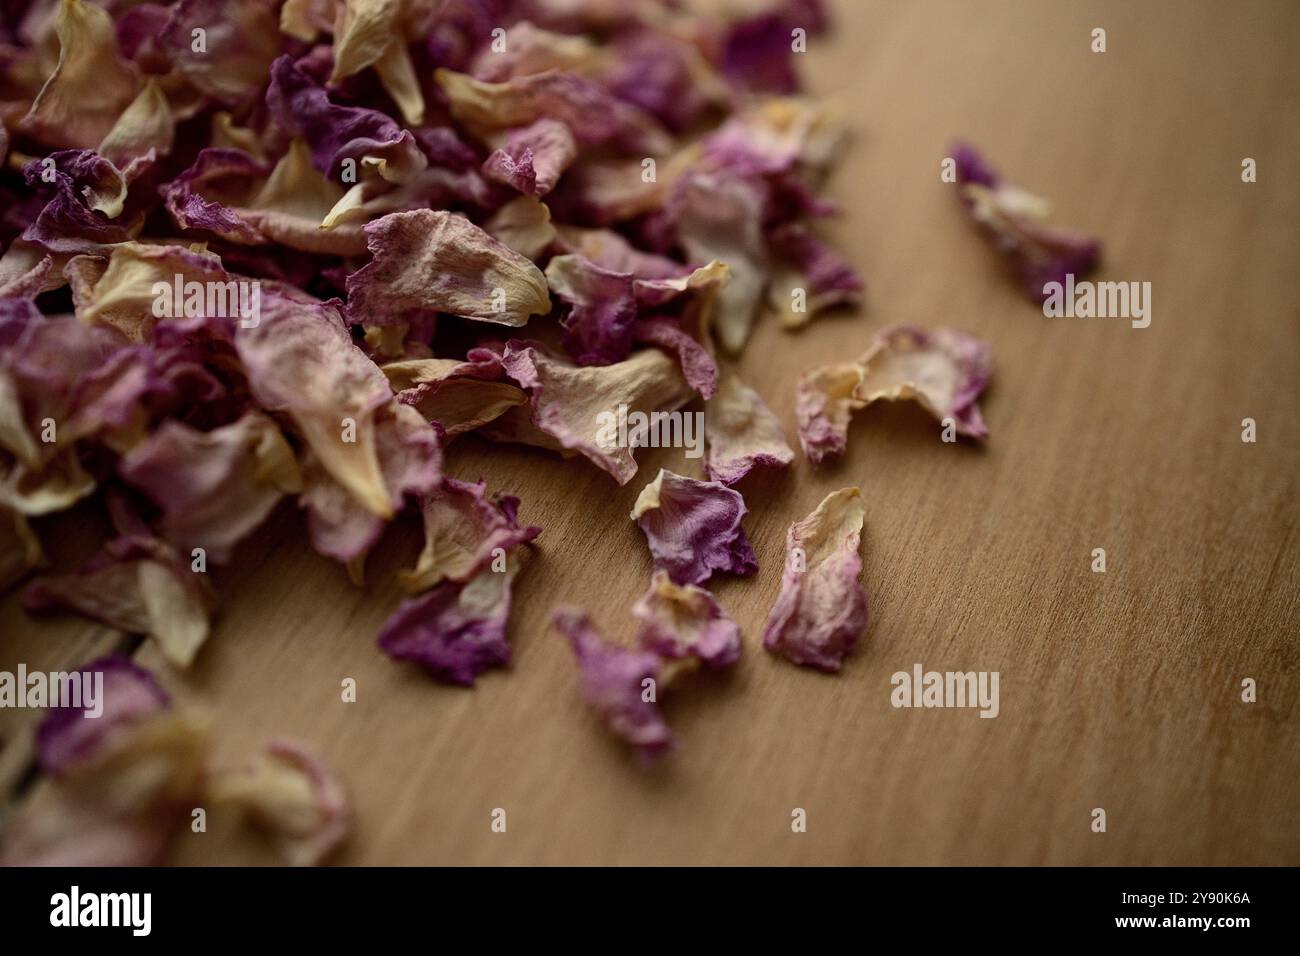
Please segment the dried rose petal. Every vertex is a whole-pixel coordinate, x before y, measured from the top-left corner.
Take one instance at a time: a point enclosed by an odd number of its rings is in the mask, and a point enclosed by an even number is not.
[[[657,702],[657,683],[660,675],[661,663],[658,654],[625,649],[606,642],[596,631],[585,613],[573,608],[560,608],[553,613],[552,624],[570,641],[579,669],[582,696],[611,732],[636,748],[643,761],[652,762],[674,747],[674,738],[659,709]]]
[[[565,124],[543,117],[528,126],[509,132],[502,146],[493,152],[483,164],[483,171],[486,176],[511,186],[519,192],[541,197],[554,189],[561,175],[577,155],[577,144]]]
[[[632,615],[642,622],[637,639],[642,648],[673,660],[695,658],[710,667],[725,667],[735,663],[741,652],[740,631],[738,625],[727,615],[709,592],[694,585],[678,585],[673,583],[665,571],[657,570],[645,595],[633,606]]]
[[[37,759],[42,769],[50,773],[60,774],[96,753],[114,733],[131,724],[170,708],[170,698],[150,672],[121,655],[113,654],[98,659],[79,668],[74,674],[77,680],[84,680],[83,675],[98,675],[102,684],[98,690],[97,717],[86,707],[59,706],[51,708],[36,730]]]
[[[756,466],[786,468],[793,460],[794,454],[787,442],[779,420],[763,402],[757,392],[747,386],[732,372],[723,376],[717,394],[705,405],[706,471],[710,479],[730,486],[738,482]]]
[[[514,326],[525,325],[530,315],[549,312],[550,304],[545,278],[533,263],[496,240],[462,216],[427,209],[388,215],[365,228],[373,261],[348,277],[349,313],[358,320],[377,325],[394,323],[442,311],[490,323]]]
[[[63,775],[37,789],[7,824],[0,852],[0,866],[148,866],[161,864],[175,835],[201,798],[203,772],[211,747],[208,723],[192,714],[163,712],[121,727],[91,754],[68,767]]]
[[[486,482],[470,483],[445,476],[437,488],[428,494],[422,502],[425,542],[415,568],[401,574],[399,580],[405,589],[413,592],[427,589],[447,579],[463,583],[475,576],[487,565],[519,545],[535,538],[542,530],[535,526],[520,527],[517,517],[518,499],[511,496],[487,497]]]
[[[302,491],[300,470],[278,427],[269,418],[252,411],[234,423],[205,433],[175,421],[168,421],[121,460],[119,472],[125,480],[146,492],[163,510],[163,532],[184,554],[196,547],[202,547],[210,560],[219,564],[227,561],[234,546],[262,522],[283,495]]]
[[[127,536],[111,540],[95,558],[73,574],[43,576],[30,583],[23,593],[24,608],[35,611],[63,607],[126,631],[149,635],[157,640],[161,651],[171,664],[183,668],[188,667],[209,635],[206,587],[201,577],[160,541],[139,537]]]
[[[898,325],[880,332],[871,346],[857,362],[822,367],[802,374],[797,387],[796,416],[801,444],[813,464],[844,452],[851,413],[877,400],[916,400],[939,421],[952,420],[956,433],[975,438],[987,437],[988,431],[976,402],[991,377],[991,360],[988,345],[967,332],[943,328],[928,330]]]
[[[862,564],[859,551],[864,512],[860,489],[851,486],[828,495],[809,516],[791,525],[786,535],[786,559],[780,592],[770,612],[763,633],[764,647],[796,663],[835,673],[865,629],[867,621],[867,593],[859,580]]]
[[[207,785],[206,798],[214,804],[236,807],[266,834],[285,862],[295,866],[313,866],[322,862],[347,839],[351,826],[349,805],[342,786],[323,763],[302,746],[291,741],[275,740],[244,768],[216,771]]]
[[[21,130],[43,141],[60,146],[93,149],[108,134],[118,116],[135,97],[139,81],[136,73],[120,55],[111,15],[101,7],[85,0],[61,0],[53,22],[60,47],[57,64],[19,125]]]
[[[405,601],[385,624],[377,639],[378,646],[395,659],[420,663],[435,679],[472,687],[478,674],[489,668],[503,666],[510,662],[511,651],[506,632],[511,603],[511,586],[517,569],[514,560],[503,560],[503,571],[488,567],[463,582],[446,578],[418,597]]]
[[[1067,275],[1081,276],[1095,267],[1100,259],[1101,246],[1098,240],[1079,232],[1046,225],[1044,221],[1050,212],[1050,205],[1044,200],[1002,180],[972,146],[958,143],[953,149],[959,194],[967,210],[1019,278],[1028,295],[1036,301],[1041,301],[1049,295],[1046,286],[1052,282],[1064,284]]]
[[[701,584],[719,569],[744,576],[757,571],[757,562],[748,539],[741,527],[741,521],[747,511],[741,494],[720,483],[701,481],[661,469],[655,479],[646,485],[638,497],[631,515],[645,534],[657,570],[664,570],[677,584]]]
[[[692,391],[683,378],[675,361],[656,348],[635,352],[628,360],[604,366],[579,367],[549,355],[534,344],[520,346],[511,342],[502,359],[508,374],[531,395],[531,425],[553,441],[553,447],[576,450],[624,484],[637,472],[633,449],[607,440],[622,404],[632,412],[672,411],[688,401]]]

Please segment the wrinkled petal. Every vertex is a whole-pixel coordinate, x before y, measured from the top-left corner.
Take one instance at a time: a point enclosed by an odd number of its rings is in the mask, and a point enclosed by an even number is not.
[[[339,184],[344,161],[349,159],[359,166],[372,166],[382,178],[392,182],[406,182],[423,170],[428,162],[412,134],[379,110],[333,104],[323,87],[295,65],[291,57],[285,55],[277,59],[271,66],[271,83],[267,93],[267,103],[273,115],[285,128],[306,140],[310,146],[311,164],[334,184]]]
[[[729,279],[717,294],[715,324],[720,342],[728,352],[738,352],[747,341],[766,282],[768,263],[765,241],[761,231],[764,197],[761,190],[747,180],[710,175],[694,175],[683,182],[680,201],[683,207],[678,225],[678,234],[684,250],[695,261],[722,260],[729,268]]]
[[[633,326],[633,341],[654,345],[676,354],[682,374],[689,385],[705,399],[711,399],[717,392],[719,375],[717,364],[709,349],[693,335],[687,331],[677,319],[664,316],[652,316],[639,320]]]
[[[113,654],[98,659],[78,669],[74,674],[83,683],[88,675],[102,683],[91,694],[98,694],[96,717],[86,706],[52,706],[36,730],[36,755],[41,768],[48,773],[60,774],[98,752],[113,735],[136,722],[170,708],[170,697],[150,672],[123,655]]]
[[[476,360],[485,350],[472,350],[466,361],[450,359],[416,359],[386,364],[382,368],[402,402],[411,405],[428,421],[437,423],[448,438],[480,428],[514,408],[528,403],[528,395],[513,383],[500,380],[504,374],[499,355],[489,352],[491,359],[484,361]]]
[[[603,366],[580,367],[550,356],[536,346],[510,344],[502,359],[508,374],[530,394],[531,424],[553,440],[557,446],[579,452],[624,485],[637,472],[633,447],[618,444],[617,423],[620,405],[626,406],[628,413],[676,410],[690,398],[692,393],[674,360],[655,348],[633,353],[626,361]]]
[[[660,675],[661,663],[657,654],[620,648],[605,641],[595,630],[586,614],[573,608],[560,608],[553,614],[552,623],[569,641],[579,668],[580,691],[584,699],[611,732],[633,746],[644,761],[649,762],[661,757],[674,746],[673,736],[658,707],[655,685]]]
[[[7,823],[0,855],[0,866],[151,866],[161,864],[175,835],[201,800],[203,771],[211,749],[209,724],[191,714],[164,712],[119,729],[89,756],[66,769],[64,775],[37,789]]]
[[[637,640],[641,647],[672,660],[693,658],[710,667],[724,667],[736,663],[741,653],[740,629],[737,624],[727,615],[709,592],[694,585],[678,585],[673,583],[665,571],[659,570],[654,573],[649,590],[632,608],[632,614],[641,622]]]
[[[112,18],[103,8],[87,0],[61,0],[54,27],[59,43],[58,63],[20,124],[22,130],[37,139],[57,146],[93,149],[108,135],[118,117],[135,98],[139,81],[137,74],[120,55]]]
[[[575,73],[555,70],[513,78],[501,83],[487,83],[453,71],[439,68],[434,76],[448,98],[453,116],[483,137],[493,130],[525,126],[545,117],[564,123],[578,141],[590,145],[609,143],[626,150],[653,156],[671,149],[671,141],[662,127],[651,115],[630,104],[615,98],[597,84]]]
[[[166,660],[178,667],[188,668],[209,634],[206,587],[200,573],[193,571],[161,542],[133,537],[121,537],[109,542],[100,553],[74,574],[40,576],[23,593],[23,606],[31,612],[62,607],[120,629],[153,637]]]
[[[176,71],[201,92],[221,102],[234,103],[246,100],[264,88],[269,67],[277,55],[279,46],[273,6],[257,0],[181,0],[173,8],[161,36]],[[197,50],[193,32],[197,29],[203,29],[203,47]]]
[[[795,663],[835,673],[865,629],[867,621],[867,594],[859,579],[862,564],[859,552],[864,513],[860,490],[851,486],[828,495],[809,516],[791,525],[786,536],[786,559],[781,589],[764,626],[763,646]]]
[[[307,304],[267,294],[262,305],[262,320],[256,327],[240,329],[235,343],[253,394],[263,409],[288,414],[326,471],[371,513],[387,519],[395,510],[381,471],[374,420],[378,408],[390,400],[392,392],[381,370],[356,346],[336,309],[328,304]]]
[[[542,118],[528,126],[511,132],[506,136],[504,144],[493,152],[483,164],[483,171],[486,176],[508,185],[521,193],[542,196],[554,189],[561,175],[577,155],[577,144],[566,126],[558,121]]]
[[[801,224],[792,223],[782,227],[768,236],[769,244],[777,258],[778,266],[769,289],[769,301],[786,328],[795,328],[806,324],[821,311],[838,306],[859,304],[864,284],[851,265],[829,246]]]
[[[880,332],[867,352],[856,362],[823,367],[802,374],[797,387],[796,414],[801,444],[814,465],[828,456],[842,454],[846,445],[850,414],[877,400],[915,400],[940,421],[951,419],[958,434],[980,439],[989,435],[976,401],[991,378],[991,357],[988,345],[967,332],[944,328],[928,330],[899,325]]]
[[[718,392],[705,406],[706,471],[710,479],[732,486],[758,465],[781,468],[793,462],[794,454],[786,440],[779,420],[763,402],[759,394],[746,385],[734,374],[723,375]]]
[[[291,741],[275,740],[245,767],[216,771],[207,785],[206,796],[214,805],[235,807],[266,835],[283,860],[292,866],[314,866],[324,861],[346,841],[351,827],[351,814],[346,795],[340,783],[322,762],[304,747]]]
[[[427,209],[389,215],[365,227],[372,261],[347,278],[350,315],[371,325],[391,324],[440,312],[502,325],[522,326],[532,314],[544,314],[551,309],[544,276],[531,261],[508,248],[460,215]]]
[[[1050,212],[1050,203],[1002,180],[977,151],[964,143],[953,148],[959,193],[969,213],[1020,280],[1027,294],[1036,301],[1043,301],[1049,294],[1046,286],[1051,283],[1064,284],[1067,275],[1081,276],[1094,268],[1100,260],[1101,246],[1097,239],[1076,231],[1046,225],[1044,221]]]
[[[506,632],[511,600],[511,586],[516,570],[515,561],[504,561],[504,570],[483,569],[464,582],[446,578],[418,597],[405,601],[385,624],[378,638],[378,645],[393,658],[418,663],[435,679],[471,687],[479,673],[489,668],[505,666],[512,658]]]
[[[676,584],[701,584],[719,570],[741,575],[753,574],[757,569],[757,561],[740,521],[748,511],[739,493],[717,482],[696,480],[661,469],[655,479],[646,485],[638,497],[631,515],[644,533],[657,570],[664,570]]]
[[[505,553],[537,536],[541,529],[535,526],[520,527],[517,518],[518,499],[511,496],[487,497],[486,482],[470,483],[445,476],[439,486],[424,499],[422,506],[425,541],[415,569],[402,573],[399,579],[404,588],[413,592],[427,589],[447,579],[463,583],[475,576],[498,557],[503,563]]]
[[[165,537],[186,554],[196,547],[204,549],[208,559],[218,564],[227,562],[235,545],[259,526],[284,494],[301,492],[302,479],[292,451],[276,425],[265,416],[252,411],[232,424],[205,433],[175,421],[168,421],[120,461],[119,472],[126,481],[146,492],[163,511],[162,527]]]

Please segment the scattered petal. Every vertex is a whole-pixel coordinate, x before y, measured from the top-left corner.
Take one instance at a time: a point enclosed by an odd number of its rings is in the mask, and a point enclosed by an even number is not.
[[[717,393],[705,406],[706,471],[710,479],[729,486],[737,483],[756,466],[783,468],[793,462],[794,454],[787,442],[780,421],[763,402],[760,396],[733,373],[723,376]]]
[[[655,479],[646,485],[638,497],[631,514],[646,536],[656,571],[663,570],[678,584],[702,584],[718,569],[745,576],[757,571],[757,561],[740,522],[747,511],[741,494],[718,482],[693,479],[661,469]]]
[[[579,669],[582,696],[611,732],[633,746],[643,761],[649,763],[666,754],[674,745],[673,736],[657,705],[657,682],[660,675],[661,663],[658,654],[621,648],[605,641],[595,630],[586,614],[573,608],[559,608],[553,615],[552,624],[570,641]]]
[[[664,570],[654,572],[649,591],[633,606],[632,614],[642,623],[637,638],[642,648],[672,660],[695,658],[710,667],[725,667],[735,663],[741,654],[740,630],[737,624],[727,615],[709,592],[694,585],[676,585]]]
[[[781,589],[765,624],[763,635],[764,647],[796,663],[835,673],[866,628],[867,619],[867,594],[859,579],[862,564],[859,552],[864,513],[860,490],[851,486],[828,495],[809,516],[791,525],[786,535],[786,559]]]

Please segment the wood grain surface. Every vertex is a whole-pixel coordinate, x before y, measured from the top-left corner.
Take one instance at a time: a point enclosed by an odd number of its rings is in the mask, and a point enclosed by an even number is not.
[[[473,691],[442,686],[377,651],[373,638],[400,598],[392,578],[419,550],[414,520],[392,527],[371,559],[364,590],[306,547],[301,517],[286,505],[216,580],[224,597],[213,635],[190,675],[172,673],[148,643],[136,653],[181,697],[212,712],[224,757],[234,759],[278,735],[313,746],[344,780],[356,810],[355,834],[339,862],[365,864],[1300,864],[1300,546],[1297,541],[1300,446],[1300,6],[1292,2],[926,2],[836,3],[836,32],[812,43],[800,64],[812,92],[841,102],[855,136],[828,190],[845,211],[829,232],[869,281],[862,312],[825,318],[796,335],[763,321],[738,367],[793,432],[793,387],[800,370],[860,353],[876,330],[897,322],[964,327],[991,342],[997,370],[982,407],[992,435],[985,445],[941,443],[935,421],[906,403],[859,412],[841,464],[751,476],[742,485],[759,574],[717,581],[716,595],[745,631],[745,654],[732,675],[684,685],[665,705],[681,749],[648,772],[604,733],[577,696],[575,663],[547,620],[557,603],[586,606],[609,636],[631,635],[630,606],[647,586],[651,558],[628,510],[660,465],[700,476],[700,464],[675,449],[642,453],[640,474],[622,489],[588,463],[464,437],[449,448],[448,472],[522,497],[524,519],[545,529],[515,587],[512,667],[487,673]],[[1098,278],[1152,283],[1152,325],[1139,331],[1122,320],[1046,319],[1020,292],[966,220],[939,164],[958,135],[979,145],[1008,178],[1053,200],[1054,221],[1101,235],[1106,257]],[[779,584],[785,528],[843,485],[860,485],[868,505],[863,561],[872,619],[860,647],[837,677],[800,669],[763,651],[757,638]],[[10,593],[1,604],[0,668],[68,665],[127,638],[63,617],[28,620]],[[1001,714],[892,708],[890,675],[913,667],[1000,672]],[[174,857],[183,864],[273,862],[265,847],[214,819],[207,834],[184,834]],[[30,721],[7,711],[0,726],[0,781],[13,797],[30,781]],[[85,550],[93,508],[38,525],[60,564]],[[1108,52],[1090,52],[1090,30],[1107,29]],[[1241,182],[1242,158],[1257,159],[1258,183]],[[1258,421],[1258,442],[1242,443],[1242,418]],[[357,679],[358,701],[340,701],[343,678]],[[507,810],[507,833],[490,831],[493,808]],[[1258,681],[1258,702],[1240,701],[1245,677]],[[791,832],[794,807],[807,810],[807,833]],[[1107,549],[1106,573],[1089,570],[1095,547]],[[1089,829],[1096,807],[1107,810],[1107,833]]]

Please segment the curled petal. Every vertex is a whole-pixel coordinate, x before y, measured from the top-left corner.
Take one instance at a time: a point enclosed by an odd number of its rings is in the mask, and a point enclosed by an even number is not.
[[[537,196],[545,195],[554,189],[561,175],[577,155],[577,145],[567,126],[555,120],[542,118],[528,126],[509,132],[503,145],[492,153],[483,164],[483,174],[512,187],[521,193]]]
[[[717,482],[701,481],[663,470],[641,491],[631,514],[646,536],[656,571],[663,570],[677,584],[701,584],[719,569],[744,576],[757,571],[757,562],[741,522],[747,510],[739,493]]]
[[[757,466],[784,468],[793,461],[794,454],[787,442],[779,420],[763,402],[757,392],[747,386],[734,373],[723,376],[717,394],[705,405],[706,471],[710,479],[729,485],[735,484]]]
[[[22,130],[39,140],[59,146],[94,149],[111,130],[117,118],[135,97],[140,82],[136,72],[120,55],[112,17],[102,7],[86,0],[60,0],[53,26],[59,42],[59,61],[19,125]]]
[[[182,0],[174,6],[160,38],[176,71],[202,93],[221,102],[238,103],[260,92],[265,86],[268,69],[278,53],[279,45],[273,6],[254,0]],[[194,32],[197,28],[203,31],[202,49],[195,49]]]
[[[792,223],[779,228],[769,235],[769,242],[778,259],[779,266],[769,289],[769,301],[786,328],[795,328],[804,325],[820,312],[833,307],[858,304],[862,298],[863,282],[851,265],[801,223]]]
[[[347,278],[349,312],[359,321],[377,325],[394,323],[438,312],[447,312],[471,319],[510,326],[525,325],[530,315],[549,312],[550,304],[545,278],[531,261],[508,248],[461,215],[425,209],[391,214],[364,227],[373,261]]]
[[[796,663],[829,672],[837,671],[865,629],[867,620],[867,594],[859,579],[862,564],[859,552],[864,513],[860,490],[852,486],[828,495],[809,516],[791,525],[786,536],[786,560],[780,593],[770,612],[763,633],[764,647]]]
[[[657,702],[657,683],[662,665],[658,654],[621,648],[605,641],[596,631],[585,613],[572,608],[560,608],[553,614],[552,623],[569,641],[579,668],[580,689],[583,697],[611,732],[634,747],[643,761],[650,762],[665,754],[674,746],[673,736],[660,711]]]
[[[695,261],[719,260],[728,266],[729,278],[716,295],[715,326],[723,348],[733,353],[741,350],[747,340],[766,282],[768,258],[761,228],[765,195],[760,187],[740,178],[698,173],[686,179],[680,186],[681,211],[678,226],[678,236],[685,251]]]
[[[168,421],[120,461],[119,472],[127,482],[145,491],[163,511],[163,532],[184,553],[201,546],[211,560],[219,564],[228,561],[234,546],[261,523],[284,494],[301,492],[302,480],[293,453],[278,428],[268,417],[252,411],[233,423],[204,433],[174,420]]]
[[[32,611],[63,607],[120,629],[154,637],[164,657],[176,667],[187,668],[209,635],[208,596],[200,575],[178,560],[177,555],[159,541],[136,537],[120,537],[108,543],[104,550],[74,574],[41,576],[24,590],[23,605]]]
[[[270,293],[263,299],[261,320],[256,326],[239,329],[235,344],[254,397],[264,409],[288,414],[326,471],[363,506],[378,517],[390,517],[395,509],[382,474],[376,443],[375,415],[378,408],[390,400],[392,392],[382,372],[354,343],[337,310],[331,305],[298,302]]]
[[[313,866],[322,862],[346,840],[351,826],[349,805],[342,786],[324,764],[304,747],[294,742],[277,739],[244,768],[216,771],[207,785],[206,795],[213,804],[236,807],[264,832],[285,862],[295,866]]]
[[[110,737],[122,729],[169,708],[170,698],[150,672],[122,655],[112,654],[81,667],[73,676],[83,687],[92,680],[97,686],[92,693],[98,698],[93,709],[83,693],[81,706],[53,706],[36,730],[37,759],[42,769],[53,774],[60,774],[98,752]]]
[[[802,374],[797,387],[796,415],[801,444],[814,465],[829,455],[843,454],[851,413],[877,400],[915,400],[940,421],[951,420],[957,433],[980,439],[989,434],[976,401],[990,380],[992,366],[988,345],[967,332],[945,328],[926,330],[902,325],[881,331],[867,352],[856,362],[823,367]]]
[[[445,579],[464,582],[475,576],[497,557],[536,537],[541,529],[535,526],[520,527],[517,518],[518,499],[511,496],[489,498],[486,494],[486,482],[470,483],[447,477],[422,502],[425,542],[415,568],[400,577],[401,585],[409,591],[420,591],[436,585]]]
[[[507,373],[529,393],[531,405],[531,424],[558,447],[579,452],[624,485],[635,473],[634,442],[622,443],[618,427],[620,405],[627,414],[674,410],[690,399],[692,393],[675,361],[656,348],[634,352],[627,360],[604,366],[579,367],[551,356],[533,345],[511,343],[502,358]]]
[[[174,837],[201,799],[203,774],[212,746],[208,722],[188,712],[162,712],[120,727],[89,755],[69,766],[47,787],[38,788],[8,822],[0,852],[0,866],[151,866],[161,864]]]
[[[654,573],[649,590],[633,607],[632,613],[641,623],[637,641],[644,649],[674,660],[694,658],[711,667],[724,667],[736,663],[741,653],[740,631],[737,624],[727,615],[709,592],[694,585],[678,585],[673,583],[665,571],[659,570]]]
[[[554,70],[514,78],[501,83],[482,82],[466,75],[440,68],[435,73],[435,78],[448,98],[453,116],[470,128],[485,136],[493,130],[525,126],[545,117],[564,123],[578,141],[590,145],[610,143],[622,149],[654,155],[668,151],[673,144],[662,127],[650,114],[611,95],[601,86],[574,73]]]
[[[953,148],[959,192],[966,209],[1020,280],[1027,294],[1036,301],[1043,301],[1049,294],[1048,286],[1052,283],[1064,284],[1068,275],[1081,276],[1095,267],[1100,259],[1101,245],[1097,239],[1075,231],[1047,225],[1045,221],[1050,211],[1050,203],[1002,180],[977,151],[965,144],[958,144]]]
[[[418,597],[405,601],[385,624],[378,638],[378,645],[393,658],[420,663],[435,679],[472,687],[478,674],[487,669],[507,665],[512,657],[506,631],[510,608],[512,582],[517,569],[515,561],[508,559],[500,572],[488,566],[464,582],[445,579]]]

